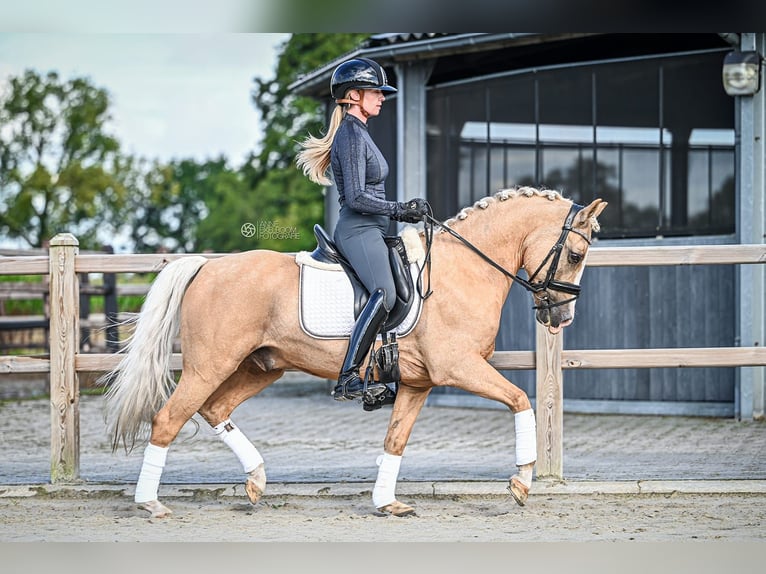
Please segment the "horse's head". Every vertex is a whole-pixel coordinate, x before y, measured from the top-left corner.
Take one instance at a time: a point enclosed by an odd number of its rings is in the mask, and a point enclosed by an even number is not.
[[[530,276],[526,287],[532,292],[535,303],[536,319],[553,334],[572,323],[575,313],[575,304],[580,289],[579,285],[585,266],[585,262],[593,231],[598,231],[597,217],[608,204],[597,198],[585,208],[569,202],[554,202],[561,208],[551,210],[551,215],[541,218],[539,227],[529,235],[523,263],[523,267]]]

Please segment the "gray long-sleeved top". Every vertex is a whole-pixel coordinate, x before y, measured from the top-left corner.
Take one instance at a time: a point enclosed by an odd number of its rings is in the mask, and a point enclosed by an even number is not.
[[[331,151],[331,165],[341,204],[362,213],[393,216],[398,208],[397,202],[386,200],[384,183],[389,171],[387,162],[369,134],[366,124],[350,114],[346,114],[343,119],[334,138]]]

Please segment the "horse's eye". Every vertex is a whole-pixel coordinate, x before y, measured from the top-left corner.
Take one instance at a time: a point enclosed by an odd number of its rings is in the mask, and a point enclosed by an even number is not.
[[[568,259],[571,264],[575,265],[582,261],[583,257],[583,255],[578,253],[573,252],[569,252]]]

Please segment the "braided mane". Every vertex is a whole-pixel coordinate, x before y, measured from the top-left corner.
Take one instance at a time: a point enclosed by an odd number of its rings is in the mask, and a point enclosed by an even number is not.
[[[514,198],[540,196],[552,201],[561,200],[565,199],[558,191],[551,189],[540,189],[529,186],[523,186],[499,190],[493,195],[478,200],[471,206],[464,208],[453,217],[444,222],[444,226],[449,226],[458,221],[464,220],[472,213],[478,209],[484,210],[489,208],[493,204]],[[595,218],[592,218],[591,224],[594,232],[599,231],[600,227]],[[445,232],[440,229],[439,232]]]
[[[471,206],[464,208],[453,217],[443,223],[448,226],[458,221],[462,221],[477,209],[485,210],[495,203],[504,201],[518,197],[528,197],[539,196],[544,197],[552,201],[564,198],[558,191],[547,189],[540,189],[528,186],[519,187],[504,189],[497,192],[493,195],[478,200]]]

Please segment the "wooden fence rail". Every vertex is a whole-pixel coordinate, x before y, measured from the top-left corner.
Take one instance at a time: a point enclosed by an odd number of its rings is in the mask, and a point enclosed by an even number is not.
[[[78,354],[79,290],[78,273],[158,272],[170,261],[189,254],[109,255],[88,254],[78,255],[78,241],[70,234],[60,234],[51,240],[50,256],[0,257],[0,275],[20,275],[49,274],[51,287],[50,358],[12,356],[0,357],[0,373],[50,373],[51,403],[51,482],[64,482],[79,479],[79,391],[78,372],[102,372],[114,368],[121,357],[113,354]],[[536,407],[538,438],[537,477],[562,479],[563,475],[563,369],[683,367],[733,367],[766,365],[766,347],[747,347],[707,348],[593,350],[563,350],[561,335],[552,335],[538,325],[535,351],[496,352],[490,361],[498,369],[537,370]],[[766,263],[766,245],[704,245],[706,246],[594,248],[589,253],[588,266],[692,265],[705,264],[751,264]],[[181,368],[181,354],[174,354],[171,366],[177,370]],[[208,258],[225,254],[206,254]]]

